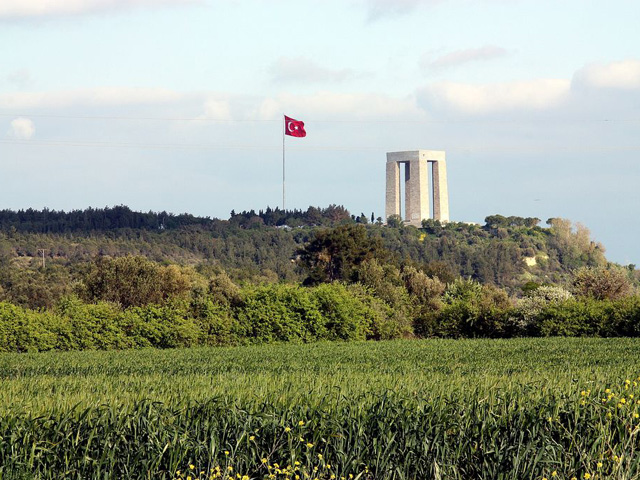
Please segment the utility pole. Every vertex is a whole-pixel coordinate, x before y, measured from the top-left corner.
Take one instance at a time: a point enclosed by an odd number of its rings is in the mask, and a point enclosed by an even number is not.
[[[41,253],[42,257],[42,268],[45,269],[45,252],[48,250],[46,249],[38,249],[38,253]]]

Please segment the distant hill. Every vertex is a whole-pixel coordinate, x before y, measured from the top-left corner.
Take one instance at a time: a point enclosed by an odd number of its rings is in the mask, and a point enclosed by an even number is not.
[[[423,228],[405,227],[399,220],[383,226],[380,217],[373,223],[366,215],[353,216],[344,207],[332,205],[325,208],[311,207],[305,211],[271,209],[234,213],[226,220],[162,212],[135,212],[125,206],[67,212],[48,210],[0,210],[0,298],[8,296],[15,302],[30,304],[29,296],[41,296],[44,289],[53,298],[68,290],[81,272],[97,256],[141,255],[158,262],[191,265],[203,274],[224,270],[236,280],[300,282],[305,274],[296,262],[296,252],[320,230],[347,224],[364,224],[369,237],[379,237],[394,263],[415,265],[442,278],[460,276],[469,277],[515,292],[528,282],[563,284],[570,272],[579,267],[606,264],[603,247],[591,241],[587,228],[562,219],[548,219],[546,228],[539,226],[540,219],[492,215],[487,217],[484,225],[451,222],[443,225],[431,220],[423,222]],[[41,250],[45,252],[46,270],[41,268]],[[20,290],[19,299],[12,294]]]

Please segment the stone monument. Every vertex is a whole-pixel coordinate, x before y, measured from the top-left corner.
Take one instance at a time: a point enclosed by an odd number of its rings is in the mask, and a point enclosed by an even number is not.
[[[430,219],[430,205],[428,164],[432,163],[432,179],[433,219],[443,222],[449,221],[449,211],[445,151],[418,150],[414,151],[391,152],[387,153],[385,219],[392,215],[400,215],[407,224],[420,227],[423,219]],[[405,211],[403,216],[401,210],[401,185],[400,164],[405,164],[404,171]]]

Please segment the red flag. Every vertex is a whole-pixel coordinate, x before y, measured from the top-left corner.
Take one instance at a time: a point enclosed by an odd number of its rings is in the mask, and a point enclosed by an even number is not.
[[[304,122],[293,119],[285,115],[284,117],[285,121],[285,134],[290,136],[297,137],[306,137],[306,132],[304,128]]]

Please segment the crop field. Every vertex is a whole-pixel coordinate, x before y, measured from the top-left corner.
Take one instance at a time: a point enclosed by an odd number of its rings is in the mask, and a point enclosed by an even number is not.
[[[438,340],[257,346],[253,347],[26,354],[0,354],[0,479],[242,479],[544,479],[640,479],[640,339],[578,339],[553,338],[501,340]]]

